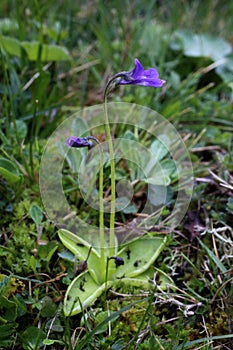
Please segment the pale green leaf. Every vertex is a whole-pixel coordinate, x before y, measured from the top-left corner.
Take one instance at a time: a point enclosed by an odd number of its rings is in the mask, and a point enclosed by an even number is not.
[[[233,88],[232,84],[233,70],[233,55],[229,55],[229,56],[225,58],[223,64],[219,65],[216,69],[216,71],[221,77],[224,81],[228,83],[229,87],[230,85],[232,89]]]
[[[167,196],[168,188],[165,186],[158,185],[154,185],[150,184],[148,188],[148,198],[150,201],[154,206],[158,206],[165,205],[167,201]]]
[[[27,125],[24,121],[20,120],[15,120],[15,125],[11,122],[10,125],[10,133],[12,137],[17,133],[17,135],[20,139],[24,139],[27,135],[28,129]],[[15,126],[16,124],[16,129],[15,131]],[[14,137],[16,137],[15,135]]]
[[[95,282],[87,270],[74,279],[68,288],[65,296],[64,303],[64,312],[66,316],[70,316],[79,313],[84,309],[89,306],[96,301],[96,300],[105,290],[109,288],[113,285],[113,281],[109,281],[100,285]]]
[[[0,46],[8,53],[14,56],[21,57],[23,49],[27,55],[29,60],[33,61],[37,61],[39,58],[42,62],[53,61],[59,61],[70,60],[71,56],[66,48],[58,45],[54,45],[42,44],[37,41],[28,42],[30,41],[24,41],[20,42],[20,41],[14,38],[6,36],[0,35]]]
[[[43,219],[43,212],[41,208],[36,205],[32,205],[30,208],[29,213],[31,217],[36,224],[37,225],[41,223]]]
[[[172,279],[169,276],[159,269],[151,266],[151,267],[141,274],[136,277],[132,278],[123,278],[118,281],[122,282],[131,286],[137,286],[145,288],[150,288],[155,286],[156,285],[152,283],[155,275],[156,283],[158,286],[159,284],[160,289],[166,289],[168,285],[173,285],[174,283]]]
[[[20,57],[21,55],[21,43],[17,39],[6,36],[0,35],[0,47],[1,47],[9,54]]]
[[[125,245],[123,249],[117,255],[122,258],[125,264],[118,267],[115,274],[111,278],[125,278],[130,277],[130,278],[138,276],[144,272],[152,265],[159,255],[164,248],[167,240],[166,236],[161,236],[151,237],[145,236],[131,242]]]
[[[9,160],[5,158],[0,158],[0,174],[8,181],[12,183],[15,183],[20,181],[21,179],[22,181],[22,177],[16,164],[10,160]]]
[[[32,42],[28,42],[24,41],[25,42],[21,42],[22,47],[24,48],[26,52],[29,59],[29,60],[34,61],[38,60],[40,54],[40,60],[44,62],[45,61],[57,61],[70,60],[71,58],[67,49],[64,47],[56,45],[49,45],[45,44],[41,45],[40,43],[36,41]]]
[[[151,145],[150,150],[153,155],[153,159],[155,163],[160,160],[164,158],[167,154],[169,151],[168,147],[163,143],[160,140],[156,139]]]
[[[85,261],[87,258],[91,245],[87,242],[81,238],[69,231],[64,229],[62,229],[58,231],[58,233],[59,237],[66,248],[70,250],[77,258],[80,261]],[[88,260],[88,268],[90,272],[90,273],[96,282],[102,281],[103,280],[103,276],[105,276],[105,271],[101,271],[101,270],[97,268],[100,267],[100,257],[96,250],[92,247],[91,250]]]
[[[183,49],[185,55],[193,57],[208,57],[215,61],[216,61],[231,53],[232,51],[231,45],[223,39],[219,37],[213,36],[206,34],[195,34],[190,31],[186,30],[180,30],[175,33],[175,40],[172,44],[172,48],[177,49]]]

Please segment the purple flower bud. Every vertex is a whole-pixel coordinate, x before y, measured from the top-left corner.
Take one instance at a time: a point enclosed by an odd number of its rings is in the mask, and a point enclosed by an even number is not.
[[[142,65],[137,58],[134,60],[135,64],[135,68],[132,70],[128,72],[123,72],[121,76],[122,77],[118,76],[118,80],[115,85],[138,85],[156,87],[154,88],[162,87],[165,82],[164,80],[159,79],[159,75],[156,69],[154,68],[150,68],[147,70],[144,69]]]
[[[118,267],[122,265],[124,265],[124,260],[120,257],[116,257],[114,256],[108,259],[114,259],[114,260],[116,267]]]
[[[92,146],[93,148],[93,142],[88,140],[90,139],[87,137],[81,138],[73,136],[70,136],[66,141],[66,145],[69,147],[79,148],[88,147],[89,150]]]

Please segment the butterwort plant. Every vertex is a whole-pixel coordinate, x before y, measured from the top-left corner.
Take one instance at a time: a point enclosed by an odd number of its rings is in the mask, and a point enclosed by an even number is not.
[[[159,78],[159,74],[155,68],[144,69],[139,60],[134,60],[135,66],[133,70],[120,72],[112,76],[106,85],[104,93],[104,107],[106,138],[108,145],[110,162],[111,184],[110,217],[108,244],[106,244],[105,236],[104,217],[104,201],[103,185],[104,181],[103,170],[103,156],[100,148],[99,194],[99,239],[100,249],[98,250],[90,246],[90,243],[69,231],[64,229],[59,230],[59,236],[64,245],[76,255],[80,260],[85,262],[85,271],[81,272],[72,282],[67,290],[64,301],[64,312],[66,316],[77,314],[90,305],[105,291],[105,292],[120,280],[125,283],[131,284],[142,285],[148,284],[148,276],[153,276],[155,270],[152,265],[163,249],[166,243],[166,237],[145,235],[123,245],[119,247],[115,234],[115,212],[116,190],[115,171],[114,150],[108,114],[107,101],[109,94],[121,85],[131,85],[158,88],[162,87],[166,81]],[[81,148],[85,147],[89,150],[100,142],[94,136],[88,136],[83,138],[75,136],[70,136],[66,142],[67,147]],[[164,284],[170,279],[160,271]]]

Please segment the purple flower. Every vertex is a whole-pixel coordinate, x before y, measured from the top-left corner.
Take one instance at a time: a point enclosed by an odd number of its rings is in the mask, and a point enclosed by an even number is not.
[[[89,150],[92,146],[93,148],[93,142],[91,141],[89,141],[89,137],[79,138],[80,137],[70,136],[66,141],[66,145],[70,147],[79,148],[88,147]]]
[[[144,69],[142,65],[137,58],[133,61],[135,62],[135,68],[132,70],[128,72],[122,72],[121,76],[120,77],[120,72],[118,78],[117,85],[138,85],[156,87],[154,88],[162,87],[165,82],[164,80],[159,79],[159,75],[156,69],[154,68],[150,68],[147,70]]]

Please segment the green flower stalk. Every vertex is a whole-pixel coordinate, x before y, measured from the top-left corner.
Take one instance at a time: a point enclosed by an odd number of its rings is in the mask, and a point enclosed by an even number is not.
[[[109,255],[110,257],[114,255],[115,231],[114,233],[115,221],[115,202],[116,198],[115,179],[115,167],[114,154],[113,145],[110,127],[108,115],[107,104],[107,99],[109,91],[109,83],[108,83],[105,90],[104,95],[104,106],[105,122],[106,138],[108,143],[110,160],[110,164],[111,184],[111,194],[110,215],[110,224],[109,231],[110,229],[109,236],[110,234],[109,241],[110,246],[109,249]],[[111,79],[110,82],[111,84]]]
[[[100,163],[99,184],[99,222],[100,244],[100,255],[101,265],[104,270],[105,268],[105,252],[104,247],[105,243],[104,236],[104,205],[103,198],[104,200],[103,187],[103,155],[101,151],[100,152]],[[82,148],[87,147],[88,149],[89,150],[94,147],[94,141],[96,144],[100,144],[99,140],[96,138],[92,136],[88,136],[83,138],[72,136],[66,140],[66,145],[69,147],[78,148]]]
[[[104,94],[104,106],[105,122],[106,136],[109,148],[110,161],[111,181],[111,194],[110,217],[110,244],[109,255],[110,257],[114,255],[114,248],[115,236],[114,232],[115,220],[115,202],[116,198],[115,183],[115,169],[114,154],[113,145],[108,115],[107,106],[107,98],[110,92],[120,85],[136,85],[156,87],[161,87],[166,81],[159,79],[159,75],[156,69],[152,68],[145,70],[141,64],[138,59],[135,59],[135,67],[133,70],[126,72],[120,72],[113,76],[108,82],[105,89]]]

